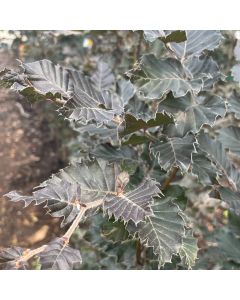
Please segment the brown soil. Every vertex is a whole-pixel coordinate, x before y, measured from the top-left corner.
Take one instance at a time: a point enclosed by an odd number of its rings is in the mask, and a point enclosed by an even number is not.
[[[28,193],[41,182],[46,179],[64,165],[63,152],[62,153],[61,141],[58,137],[60,133],[50,124],[46,111],[46,103],[40,103],[33,106],[19,96],[14,93],[1,88],[0,91],[0,247],[8,247],[14,245],[18,245],[24,247],[36,247],[47,242],[60,233],[59,230],[59,220],[53,218],[48,215],[43,207],[35,206],[23,209],[23,203],[13,203],[1,196],[9,191],[16,190]],[[0,56],[0,67],[7,62],[6,56]],[[9,59],[10,63],[13,60]]]

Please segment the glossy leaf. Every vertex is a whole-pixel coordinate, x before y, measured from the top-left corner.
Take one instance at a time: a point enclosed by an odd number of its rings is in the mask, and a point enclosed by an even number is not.
[[[161,102],[158,109],[162,112],[164,111],[170,114],[174,115],[177,124],[182,124],[182,134],[184,135],[190,131],[194,133],[198,132],[205,123],[211,126],[215,123],[216,118],[219,116],[224,116],[226,110],[224,101],[221,97],[215,96],[208,96],[206,97],[202,96],[194,97],[189,94],[185,95],[187,96],[176,99],[170,96],[168,96],[165,100]]]
[[[217,47],[218,47],[223,38],[220,32],[215,30],[187,30],[186,32],[187,40],[181,43],[171,43],[171,49],[175,52],[177,56],[183,60],[184,59],[191,56],[199,56],[203,51],[204,50],[213,50]]]
[[[182,171],[187,171],[192,161],[192,154],[195,150],[194,144],[195,140],[194,135],[189,135],[182,138],[169,138],[165,140],[160,140],[151,144],[150,146],[150,150],[153,154],[158,160],[159,165],[165,170],[169,170],[174,166],[179,166]]]
[[[153,197],[157,197],[160,193],[160,191],[155,181],[148,179],[146,179],[141,185],[134,189],[122,195],[116,196],[111,196],[107,198],[104,204],[104,210],[107,210],[108,214],[111,217],[113,214],[116,219],[123,219],[123,221],[127,222],[131,220],[136,224],[145,219],[147,216],[152,214],[151,206],[153,203]]]
[[[200,149],[197,149],[197,153],[193,153],[192,157],[193,161],[192,168],[192,173],[198,176],[198,180],[203,184],[206,185],[211,185],[216,177],[217,169],[216,171],[216,166],[211,163],[211,162],[206,156]]]
[[[184,236],[184,222],[180,214],[180,209],[172,202],[173,198],[167,197],[169,198],[162,198],[152,207],[153,211],[153,215],[148,217],[145,223],[140,223],[137,229],[139,237],[144,244],[148,247],[153,247],[153,252],[158,256],[159,262],[159,266],[162,266],[166,263],[171,261],[173,255],[179,253],[182,244],[182,240]]]
[[[142,57],[140,64],[141,68],[145,75],[136,75],[137,79],[138,77],[137,83],[140,92],[142,92],[146,98],[155,99],[159,99],[165,94],[171,91],[175,97],[181,97],[187,94],[188,92],[199,93],[203,86],[203,82],[202,75],[194,78],[187,78],[183,67],[181,63],[176,59],[172,58],[161,59],[157,59],[153,54],[147,54]]]
[[[67,181],[61,180],[58,176],[54,175],[48,183],[43,183],[41,189],[34,191],[32,196],[24,196],[20,195],[16,192],[11,192],[5,195],[12,201],[16,202],[24,200],[26,206],[32,202],[34,202],[38,205],[45,202],[50,214],[54,217],[65,217],[61,225],[64,226],[67,224],[72,222],[78,213],[80,209],[80,203],[81,191],[80,187],[75,183],[71,183]]]
[[[118,81],[119,93],[124,105],[124,106],[128,104],[129,100],[133,97],[136,91],[135,87],[134,86],[129,80],[121,79],[122,80]]]
[[[138,163],[138,154],[135,150],[128,146],[114,147],[109,144],[101,144],[96,147],[90,152],[94,157],[105,159],[105,160],[110,162],[125,161]]]
[[[142,129],[146,130],[146,129],[157,126],[170,124],[174,122],[173,118],[167,114],[165,113],[157,113],[155,118],[147,121],[144,121],[144,120],[140,118],[136,118],[136,117],[130,114],[126,114],[125,119],[125,127],[123,131],[123,132],[120,133],[121,136],[124,136],[134,132],[138,131]]]
[[[227,157],[224,148],[220,142],[210,138],[208,134],[201,132],[197,139],[199,144],[199,146],[208,156],[211,161],[216,165],[218,173],[222,178],[217,178],[220,184],[231,189],[235,191],[237,190],[237,186],[239,186],[239,178],[240,174],[239,174],[238,170],[236,170]]]
[[[24,199],[17,194],[10,193],[6,195],[13,201],[25,200],[27,202],[34,201],[38,204],[47,201],[46,205],[53,216],[58,217],[65,217],[62,226],[72,222],[80,210],[81,206],[93,201],[104,200],[104,209],[111,217],[113,214],[116,219],[122,218],[125,222],[131,220],[136,223],[144,219],[146,215],[150,214],[151,210],[150,206],[152,202],[152,197],[157,196],[160,192],[156,182],[151,180],[147,180],[138,187],[129,192],[125,193],[125,188],[128,183],[129,175],[125,172],[120,173],[119,167],[115,164],[111,164],[101,159],[84,163],[78,162],[63,169],[56,175],[41,184],[38,190],[33,192],[33,196],[25,196]]]
[[[178,43],[183,42],[186,40],[186,35],[185,31],[181,31],[179,30],[175,31],[167,30],[144,30],[144,37],[146,41],[153,42],[157,39],[159,38],[165,43],[174,42]]]

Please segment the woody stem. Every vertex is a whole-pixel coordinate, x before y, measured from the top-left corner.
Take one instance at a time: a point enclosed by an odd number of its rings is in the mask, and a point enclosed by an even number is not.
[[[67,231],[62,237],[64,239],[68,242],[71,236],[77,227],[84,215],[87,210],[93,208],[100,206],[103,202],[103,199],[100,199],[86,204],[85,206],[81,206],[80,210],[77,216]],[[40,247],[32,250],[26,251],[26,254],[25,254],[18,259],[18,262],[23,261],[27,261],[34,256],[44,251],[47,246],[48,245],[44,245]]]

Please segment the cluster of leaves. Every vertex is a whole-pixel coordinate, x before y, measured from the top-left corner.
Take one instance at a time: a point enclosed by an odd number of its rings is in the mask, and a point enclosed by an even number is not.
[[[27,268],[32,258],[37,258],[42,269],[75,269],[82,261],[80,252],[68,245],[70,237],[80,222],[82,227],[90,219],[96,220],[93,226],[89,229],[81,240],[84,248],[89,246],[87,240],[90,235],[91,244],[99,253],[98,268],[135,268],[141,265],[145,268],[166,267],[171,263],[177,268],[192,268],[197,258],[198,247],[194,224],[186,210],[187,205],[194,202],[194,198],[190,192],[190,187],[183,183],[190,177],[195,180],[205,196],[220,199],[234,215],[239,215],[240,211],[239,133],[240,99],[235,90],[225,98],[216,88],[228,84],[217,63],[212,57],[213,52],[225,40],[219,31],[157,31],[131,32],[138,38],[137,52],[130,50],[134,57],[131,70],[126,69],[122,76],[113,72],[105,57],[98,57],[96,69],[87,76],[83,72],[57,65],[48,60],[42,60],[29,63],[21,63],[18,70],[3,69],[0,74],[1,81],[31,101],[48,100],[57,103],[57,112],[69,121],[70,126],[78,133],[76,143],[78,151],[70,165],[43,183],[29,196],[22,195],[15,191],[9,192],[6,196],[13,202],[23,201],[26,206],[32,203],[38,205],[44,203],[52,217],[63,217],[62,226],[67,226],[68,230],[65,235],[37,249],[31,250],[17,247],[1,250],[0,255],[0,262],[3,268]],[[129,263],[121,263],[123,255]],[[87,262],[83,260],[83,266],[88,269]]]

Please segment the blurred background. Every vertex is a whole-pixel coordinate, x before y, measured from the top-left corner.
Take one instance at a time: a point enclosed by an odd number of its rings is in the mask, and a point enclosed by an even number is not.
[[[46,179],[52,174],[68,164],[70,157],[73,157],[78,150],[76,143],[76,134],[62,118],[56,118],[56,114],[54,104],[43,102],[32,104],[21,96],[3,87],[0,87],[0,247],[7,247],[14,245],[25,247],[36,247],[48,242],[61,232],[59,219],[55,219],[47,215],[43,207],[30,207],[22,210],[23,205],[7,202],[2,195],[11,190],[16,190],[26,193],[30,193],[34,187]],[[130,31],[0,31],[0,69],[17,67],[19,64],[18,60],[29,62],[46,58],[61,65],[78,69],[87,73],[92,71],[96,66],[97,60],[101,57],[109,63],[116,73],[123,73],[129,69],[140,54],[140,50],[137,42],[142,39],[142,33]]]
[[[57,119],[54,104],[46,102],[31,104],[21,96],[1,86],[0,91],[0,247],[7,247],[14,245],[25,247],[36,247],[48,242],[62,231],[59,225],[61,220],[52,218],[45,213],[44,207],[29,207],[23,210],[21,204],[9,203],[1,196],[12,189],[27,193],[31,192],[32,188],[48,178],[52,174],[68,164],[69,160],[78,155],[82,141],[80,136],[70,128],[69,124],[62,118]],[[103,57],[114,71],[115,75],[122,74],[133,67],[137,59],[148,49],[149,45],[143,41],[143,35],[141,31],[0,31],[0,70],[18,65],[17,58],[25,62],[29,62],[46,58],[56,63],[81,70],[88,74],[95,68],[99,57]],[[195,269],[211,269],[240,268],[240,252],[234,253],[236,260],[229,264],[229,259],[214,246],[214,242],[208,242],[208,237],[218,233],[220,228],[228,223],[229,217],[223,207],[217,203],[212,203],[201,194],[201,198],[193,189],[194,201],[194,208],[189,208],[199,230],[199,236],[200,258]],[[102,246],[103,241],[95,240],[101,238],[98,225],[104,222],[100,217],[96,217],[90,232],[88,223],[74,235],[72,242],[76,248],[80,245],[85,248],[82,253],[88,257],[82,259],[87,263],[81,268],[90,269],[104,268],[113,269],[136,268],[136,259],[132,244],[124,245],[126,252],[109,246],[109,255],[104,254],[93,247],[95,242]],[[214,52],[214,59],[218,61],[221,71],[226,75],[230,85],[220,85],[216,87],[218,93],[223,96],[228,95],[232,80],[230,71],[235,62],[234,51],[237,41],[234,31],[224,31],[225,40],[221,47]],[[157,40],[151,46],[152,52],[159,57],[164,53],[164,47],[162,42]],[[156,268],[156,264],[150,265],[145,268]],[[237,225],[240,229],[239,224],[232,222]],[[229,242],[225,240],[225,244]],[[139,264],[138,268],[142,268]]]

